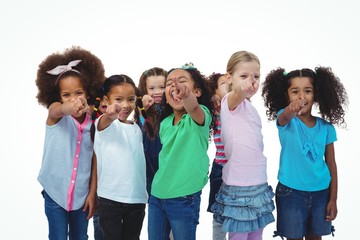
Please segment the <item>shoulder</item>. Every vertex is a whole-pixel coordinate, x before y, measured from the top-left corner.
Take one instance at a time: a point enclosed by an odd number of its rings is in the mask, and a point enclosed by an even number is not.
[[[326,120],[322,118],[318,117],[316,117],[317,121],[317,122],[320,126],[321,128],[325,128],[329,130],[330,131],[335,131],[335,128],[333,124]]]

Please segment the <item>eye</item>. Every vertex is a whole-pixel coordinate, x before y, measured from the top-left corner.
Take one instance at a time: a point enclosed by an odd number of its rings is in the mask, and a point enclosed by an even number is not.
[[[170,80],[166,82],[166,87],[171,86],[173,84],[172,80]]]

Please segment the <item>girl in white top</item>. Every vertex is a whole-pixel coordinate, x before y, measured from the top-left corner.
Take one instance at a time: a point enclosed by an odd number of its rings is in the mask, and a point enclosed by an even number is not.
[[[106,79],[103,87],[104,95],[103,99],[107,105],[106,112],[96,120],[95,124],[96,128],[94,144],[94,150],[97,157],[97,163],[98,185],[97,191],[98,199],[98,212],[100,219],[100,225],[104,233],[106,239],[139,239],[145,213],[145,208],[148,198],[146,188],[146,171],[145,158],[143,149],[142,132],[138,125],[128,119],[130,115],[136,107],[136,87],[131,78],[125,75],[114,75]]]

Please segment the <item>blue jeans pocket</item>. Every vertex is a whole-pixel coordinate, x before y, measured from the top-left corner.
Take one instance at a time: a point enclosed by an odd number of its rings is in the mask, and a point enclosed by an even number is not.
[[[284,185],[279,182],[276,188],[276,196],[278,197],[282,197],[282,196],[284,197],[290,195],[292,193],[292,189],[287,187],[287,186]]]

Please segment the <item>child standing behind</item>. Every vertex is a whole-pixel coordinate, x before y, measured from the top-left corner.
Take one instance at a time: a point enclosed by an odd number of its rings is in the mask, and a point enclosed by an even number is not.
[[[97,186],[98,204],[98,212],[100,219],[100,226],[104,233],[105,239],[109,240],[128,239],[139,239],[145,214],[145,207],[148,199],[146,189],[146,169],[142,140],[142,132],[138,125],[127,119],[136,107],[136,87],[132,79],[125,75],[113,75],[105,80],[103,87],[104,94],[103,99],[107,107],[105,113],[96,120],[95,124],[96,128],[95,137],[94,148],[97,159],[97,170],[98,182]]]
[[[281,147],[280,160],[278,175],[279,182],[276,189],[277,221],[277,229],[275,235],[292,239],[303,239],[320,240],[322,235],[329,235],[333,230],[331,221],[335,219],[337,214],[337,169],[335,160],[334,143],[337,139],[334,124],[345,127],[346,126],[344,118],[345,112],[343,108],[347,103],[347,95],[344,87],[338,78],[333,73],[330,68],[318,67],[314,71],[310,69],[295,70],[287,73],[281,68],[271,71],[264,82],[262,93],[267,109],[268,120],[276,120]],[[312,114],[314,103],[318,107],[321,117],[317,117]]]
[[[175,240],[192,240],[196,239],[196,228],[199,220],[200,202],[201,191],[207,182],[208,176],[209,161],[207,153],[210,127],[212,123],[212,113],[211,97],[208,90],[205,78],[192,64],[187,64],[180,68],[170,70],[167,77],[165,90],[166,102],[162,121],[160,125],[160,137],[162,144],[162,148],[159,155],[159,168],[155,175],[152,185],[149,203],[149,219],[148,226],[149,240],[166,239],[169,235],[171,229]]]
[[[215,196],[218,192],[222,183],[222,170],[223,166],[227,163],[227,159],[224,152],[224,146],[221,140],[221,131],[220,114],[221,100],[227,93],[227,86],[225,76],[226,75],[218,73],[214,73],[209,76],[209,84],[215,111],[215,122],[212,134],[216,149],[216,152],[211,171],[209,179],[210,181],[210,185],[209,202],[207,210],[208,212],[212,212],[211,209],[212,204],[215,202]],[[222,240],[226,239],[226,232],[223,232],[221,224],[217,222],[213,218],[213,240]]]
[[[253,105],[251,104],[250,99],[259,89],[260,75],[260,62],[256,55],[252,53],[244,51],[240,51],[233,54],[228,61],[226,77],[230,92],[222,99],[220,116],[222,125],[221,136],[224,146],[224,150],[228,161],[223,168],[223,183],[216,197],[216,201],[211,208],[215,215],[215,220],[222,224],[223,231],[229,232],[229,240],[241,240],[245,239],[258,240],[262,239],[262,233],[265,226],[275,220],[271,212],[274,210],[274,204],[272,200],[274,194],[271,187],[267,182],[266,164],[267,160],[263,153],[263,142],[261,130],[261,119]]]
[[[36,82],[39,91],[37,95],[38,102],[48,108],[48,116],[46,122],[46,127],[43,158],[38,180],[43,188],[42,192],[45,203],[45,213],[47,217],[49,226],[49,239],[75,239],[87,239],[88,219],[93,215],[96,205],[96,174],[91,174],[93,150],[93,144],[90,134],[92,122],[88,113],[89,109],[87,100],[92,101],[96,98],[96,90],[100,88],[104,79],[104,69],[100,60],[88,51],[77,47],[72,47],[61,53],[55,53],[47,57],[39,66]]]
[[[142,96],[143,108],[140,109],[140,115],[136,114],[135,116],[141,116],[137,120],[143,131],[143,142],[146,161],[147,190],[150,195],[152,181],[159,165],[158,160],[158,156],[162,146],[159,137],[160,119],[163,109],[162,101],[165,89],[165,84],[167,73],[164,69],[155,67],[143,72],[140,78],[138,86],[140,96]]]

